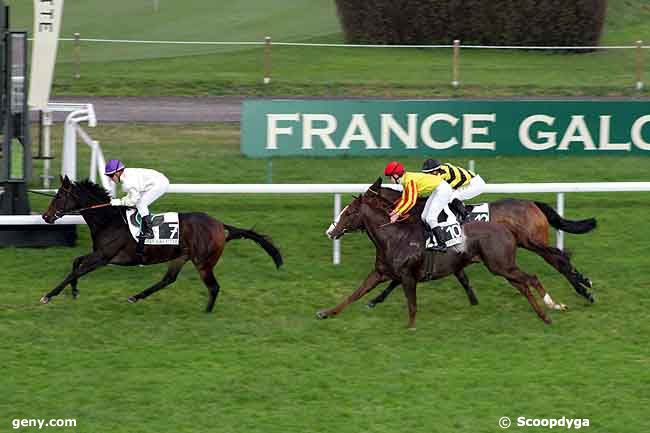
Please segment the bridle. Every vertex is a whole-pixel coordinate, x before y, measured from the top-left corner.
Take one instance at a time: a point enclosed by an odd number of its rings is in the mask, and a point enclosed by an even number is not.
[[[55,220],[67,215],[77,215],[86,210],[101,208],[110,206],[110,202],[106,203],[102,203],[80,208],[64,211],[57,209],[54,213]],[[72,197],[78,199],[79,201],[80,197],[74,190],[72,184],[66,188],[63,184],[60,190],[64,192],[63,204],[61,208],[65,209],[69,197]],[[99,198],[89,193],[92,199],[100,200]]]

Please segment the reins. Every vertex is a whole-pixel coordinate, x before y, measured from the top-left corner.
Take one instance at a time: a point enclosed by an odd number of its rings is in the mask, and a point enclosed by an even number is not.
[[[111,206],[110,202],[106,203],[98,204],[74,210],[63,212],[62,215],[78,214],[79,213],[88,210],[102,208]]]
[[[404,216],[404,217],[397,220],[394,223],[388,222],[380,225],[376,228],[382,228],[389,225],[399,223],[404,221],[408,219],[410,217],[408,216]]]
[[[377,226],[378,229],[385,227],[389,225],[399,223],[404,221],[408,219],[409,217],[410,216],[406,215],[401,218],[397,220],[393,223],[389,221],[389,222]],[[386,202],[388,204],[389,200],[381,196],[380,192],[376,191],[372,189],[368,189],[367,191],[373,193],[379,199]],[[383,208],[377,208],[385,211],[387,209]]]
[[[47,196],[53,198],[57,195],[56,194],[43,192],[35,190],[27,190],[27,192],[39,195]]]

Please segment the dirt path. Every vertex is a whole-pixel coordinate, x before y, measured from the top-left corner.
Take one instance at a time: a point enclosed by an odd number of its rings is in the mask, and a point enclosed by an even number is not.
[[[110,122],[163,122],[186,123],[215,122],[239,122],[241,102],[245,98],[231,97],[92,97],[53,97],[50,102],[92,103],[99,123]],[[59,122],[64,120],[66,113],[55,113],[55,121]]]

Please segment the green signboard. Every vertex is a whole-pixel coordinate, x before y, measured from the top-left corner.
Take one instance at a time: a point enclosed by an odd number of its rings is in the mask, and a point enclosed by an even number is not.
[[[244,155],[255,157],[298,156],[330,156],[353,155],[364,156],[436,154],[441,156],[542,154],[546,155],[577,154],[587,155],[616,154],[650,155],[650,103],[636,100],[624,101],[569,101],[515,100],[485,101],[450,100],[252,100],[243,102],[242,118],[241,150]]]

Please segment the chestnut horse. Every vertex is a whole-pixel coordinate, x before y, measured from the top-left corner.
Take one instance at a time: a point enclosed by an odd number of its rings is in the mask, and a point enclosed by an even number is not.
[[[227,242],[236,239],[249,239],[260,245],[273,260],[278,269],[283,262],[280,252],[267,237],[252,230],[241,229],[227,225],[203,213],[179,213],[179,226],[180,234],[179,245],[145,245],[143,255],[136,254],[137,243],[132,236],[126,222],[125,207],[113,207],[106,204],[111,200],[108,192],[100,186],[90,181],[72,182],[67,176],[61,179],[62,184],[42,217],[48,223],[53,223],[66,213],[80,212],[89,227],[93,243],[93,252],[76,258],[73,263],[72,270],[61,283],[41,298],[41,302],[45,304],[61,292],[67,284],[71,285],[74,298],[78,297],[77,282],[78,278],[103,266],[110,264],[126,266],[146,265],[169,262],[168,269],[162,280],[139,293],[129,297],[128,301],[132,303],[145,298],[174,282],[186,261],[191,260],[198,271],[203,282],[208,289],[209,295],[206,312],[212,311],[220,289],[219,285],[213,273],[213,269],[220,257]]]
[[[588,290],[592,288],[592,281],[583,275],[573,266],[567,253],[549,245],[549,235],[550,227],[574,234],[583,234],[591,231],[597,226],[595,218],[574,221],[562,218],[551,206],[542,202],[509,198],[488,203],[490,215],[490,221],[505,225],[516,237],[518,246],[539,254],[542,258],[567,279],[577,293],[592,303],[595,301],[593,294]],[[478,300],[463,271],[456,276],[464,288],[472,305],[478,304]],[[399,284],[392,280],[389,286],[367,304],[371,308],[384,301]],[[381,188],[381,195],[391,201],[395,201],[401,196],[400,192],[390,188]],[[412,213],[421,212],[425,200],[421,200]]]
[[[375,266],[358,289],[335,307],[318,312],[317,316],[322,319],[338,315],[350,304],[384,281],[392,280],[402,285],[408,304],[409,328],[415,328],[417,282],[425,281],[428,272],[425,268],[424,232],[420,219],[412,217],[403,223],[389,224],[389,214],[393,203],[381,195],[381,177],[364,194],[356,198],[343,210],[335,224],[328,229],[327,234],[330,238],[338,238],[348,231],[364,230],[376,248]],[[461,272],[464,268],[480,259],[491,273],[504,277],[525,296],[537,315],[545,322],[550,324],[551,320],[532,294],[531,287],[535,288],[548,307],[558,310],[566,309],[565,305],[555,303],[536,276],[524,272],[516,265],[517,238],[505,225],[489,222],[470,222],[463,226],[465,237],[464,246],[459,253],[452,247],[445,254],[435,253],[432,280]],[[533,243],[530,248],[539,255],[547,248]]]

